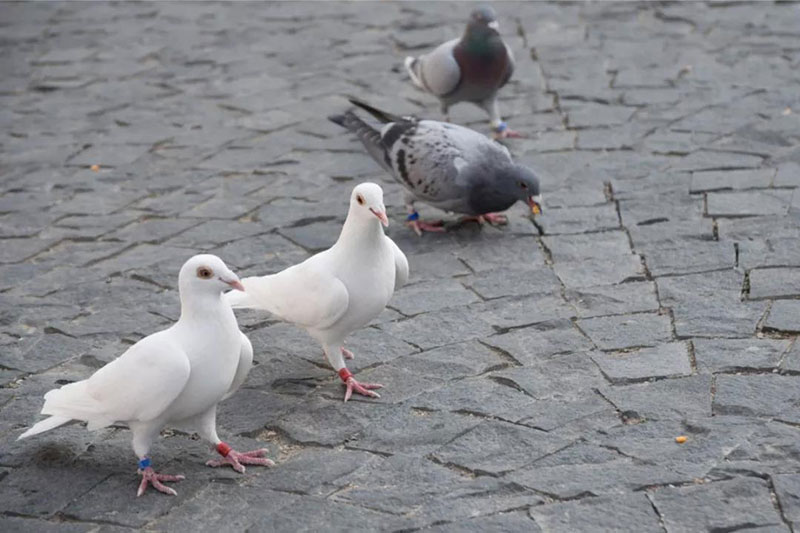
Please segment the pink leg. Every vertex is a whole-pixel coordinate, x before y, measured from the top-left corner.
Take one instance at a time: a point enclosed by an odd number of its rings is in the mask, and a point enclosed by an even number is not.
[[[343,347],[341,347],[341,352],[344,358],[350,360],[354,359],[354,354],[350,351],[347,349]]]
[[[443,226],[444,222],[440,220],[429,222],[421,220],[412,220],[407,223],[414,231],[420,237],[424,231],[431,232],[445,232],[446,230]]]
[[[266,449],[261,449],[245,452],[238,452],[234,450],[226,443],[222,442],[216,445],[216,449],[223,458],[221,459],[207,461],[206,466],[217,467],[228,465],[240,473],[245,473],[245,469],[244,464],[267,466],[274,466],[275,463],[271,460],[263,457],[269,451]]]
[[[351,372],[346,368],[342,368],[338,373],[343,382],[346,384],[346,390],[344,400],[345,403],[351,398],[353,391],[368,397],[377,398],[381,396],[372,389],[378,389],[383,387],[383,384],[360,383],[356,381]]]
[[[175,496],[178,493],[173,489],[162,484],[161,481],[179,481],[186,478],[182,475],[174,475],[160,474],[154,471],[152,467],[149,466],[139,470],[139,474],[143,476],[137,492],[137,497],[142,496],[145,492],[149,483],[157,490],[163,493]]]
[[[482,215],[465,217],[462,220],[462,222],[475,221],[482,225],[485,221],[493,225],[504,225],[508,223],[508,219],[507,216],[499,213],[487,213]]]
[[[505,122],[500,122],[499,125],[493,128],[491,136],[494,140],[509,138],[526,138],[526,136],[520,133],[509,128]]]
[[[516,138],[526,138],[527,136],[521,133],[511,129],[507,128],[501,132],[492,134],[495,139]]]

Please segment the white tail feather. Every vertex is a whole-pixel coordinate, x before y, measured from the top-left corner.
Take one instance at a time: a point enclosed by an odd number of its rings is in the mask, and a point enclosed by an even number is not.
[[[88,379],[66,385],[58,389],[54,389],[46,393],[44,397],[45,401],[41,413],[56,418],[63,418],[69,420],[78,420],[87,422],[90,429],[98,429],[113,424],[116,420],[109,417],[104,405],[91,396],[88,391]]]
[[[63,425],[71,421],[72,419],[66,417],[52,416],[39,422],[19,436],[18,436],[17,440],[24,439],[50,430]]]

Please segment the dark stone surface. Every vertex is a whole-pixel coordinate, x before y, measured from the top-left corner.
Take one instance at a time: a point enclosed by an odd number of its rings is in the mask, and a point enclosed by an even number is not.
[[[352,95],[393,111],[439,119],[438,103],[409,84],[401,61],[462,32],[469,8],[457,3],[106,3],[2,3],[0,104],[0,531],[215,531],[785,531],[800,524],[800,382],[800,307],[800,161],[797,3],[495,3],[503,36],[517,57],[515,76],[499,95],[503,118],[528,138],[506,141],[512,156],[541,175],[545,211],[532,222],[525,204],[510,208],[507,227],[483,227],[419,203],[422,216],[447,221],[448,232],[418,237],[404,226],[403,191],[364,152],[359,142],[325,118],[346,108]],[[143,337],[178,318],[177,269],[194,252],[214,252],[243,276],[278,271],[328,246],[338,237],[352,186],[367,179],[383,185],[390,222],[387,232],[409,257],[410,280],[378,318],[347,340],[357,358],[347,364],[360,380],[383,382],[382,398],[342,400],[343,386],[324,360],[319,345],[302,330],[253,311],[237,314],[253,343],[256,363],[243,389],[218,407],[219,435],[240,449],[267,447],[275,468],[248,468],[245,475],[203,465],[211,455],[208,444],[179,432],[166,431],[152,452],[159,470],[186,473],[175,499],[151,491],[138,500],[130,433],[121,427],[90,433],[76,424],[22,442],[14,439],[36,419],[47,390],[87,376]],[[489,133],[485,112],[467,103],[451,109],[452,121]]]
[[[769,488],[764,480],[751,478],[744,478],[703,485],[658,489],[651,496],[655,507],[663,517],[663,521],[668,531],[729,530],[763,528],[764,531],[789,531],[788,527],[783,523],[780,515],[771,501]]]
[[[652,346],[668,341],[672,338],[671,324],[668,316],[655,313],[640,313],[636,314],[624,315],[583,319],[577,322],[578,327],[592,339],[597,347],[604,350],[616,350],[633,347]]]
[[[599,352],[592,357],[608,379],[613,383],[620,383],[640,381],[652,378],[681,377],[691,374],[692,370],[687,345],[683,342],[665,343],[653,348],[644,348],[626,352]]]
[[[646,495],[641,493],[581,499],[577,501],[538,506],[530,508],[530,514],[545,531],[561,532],[588,531],[599,531],[606,532],[632,530],[635,523],[635,530],[643,532],[658,532],[662,531],[659,519]]]

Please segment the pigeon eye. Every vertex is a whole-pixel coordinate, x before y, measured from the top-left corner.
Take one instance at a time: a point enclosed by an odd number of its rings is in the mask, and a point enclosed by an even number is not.
[[[210,268],[206,267],[199,267],[197,270],[197,277],[201,279],[209,279],[213,276],[213,272]]]
[[[359,194],[360,195],[357,195],[356,199],[359,205],[364,205],[365,201],[363,197]]]
[[[519,182],[518,184],[523,190],[527,190],[528,188],[527,184],[523,182]]]

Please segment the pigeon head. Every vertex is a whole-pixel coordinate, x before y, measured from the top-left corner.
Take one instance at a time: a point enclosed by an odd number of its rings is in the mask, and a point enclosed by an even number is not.
[[[384,226],[388,226],[388,219],[386,213],[386,209],[383,202],[383,192],[381,187],[375,183],[365,182],[356,186],[352,192],[350,202],[350,215],[362,220],[371,220],[373,217],[378,219]]]
[[[542,212],[542,197],[540,191],[540,182],[538,176],[530,169],[521,165],[516,165],[511,168],[506,181],[513,183],[513,187],[517,193],[519,200],[525,203],[530,207],[532,214],[537,215]]]
[[[471,12],[466,31],[467,35],[476,35],[497,34],[499,31],[499,24],[494,9],[488,6],[479,6]]]
[[[540,186],[540,182],[538,176],[530,169],[521,165],[512,165],[501,171],[498,177],[498,183],[499,191],[502,195],[510,198],[512,197],[526,204],[530,207],[532,213],[536,215],[542,213]]]
[[[241,291],[245,290],[238,276],[229,269],[219,257],[209,254],[202,254],[191,257],[181,268],[179,276],[179,285],[181,292],[188,291],[195,293],[219,294],[223,291],[231,288]]]

